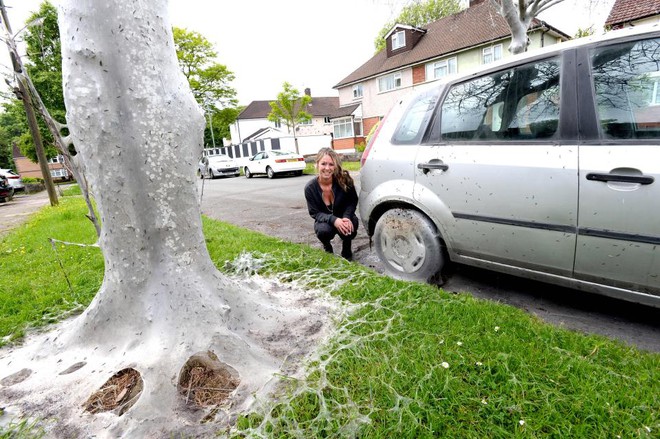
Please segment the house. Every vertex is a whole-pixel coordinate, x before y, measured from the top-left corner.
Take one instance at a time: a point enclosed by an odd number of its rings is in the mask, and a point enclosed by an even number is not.
[[[660,2],[657,0],[616,0],[605,23],[605,28],[616,29],[626,27],[630,27],[645,24],[651,24],[660,23]]]
[[[334,146],[345,148],[350,148],[364,141],[364,134],[368,134],[394,103],[417,87],[430,83],[448,75],[466,71],[511,55],[507,50],[511,40],[511,32],[505,20],[489,0],[471,0],[467,9],[429,24],[424,28],[396,24],[386,36],[386,48],[380,51],[333,87],[338,90],[341,108],[359,106],[349,115],[333,119],[333,123],[356,127],[354,131],[335,132]],[[571,39],[568,35],[542,21],[534,19],[528,32],[530,49],[554,44]]]
[[[239,114],[235,123],[230,126],[231,145],[224,148],[237,158],[243,157],[243,145],[250,144],[246,149],[248,156],[259,150],[268,149],[269,139],[274,140],[269,143],[275,146],[271,149],[287,149],[291,150],[295,149],[292,129],[283,123],[269,121],[268,116],[271,111],[270,101],[253,101]],[[333,125],[331,119],[347,112],[348,108],[340,109],[338,97],[312,97],[311,103],[304,110],[313,117],[308,121],[296,125],[296,135],[302,154],[312,154],[322,147],[332,145],[332,139]],[[311,97],[311,90],[307,87],[305,94]]]
[[[44,179],[39,164],[34,162],[27,157],[23,155],[17,145],[13,144],[13,158],[17,171],[21,176],[23,178],[35,178]],[[54,181],[69,181],[72,177],[70,173],[67,169],[64,162],[64,156],[59,155],[47,161],[51,176]]]

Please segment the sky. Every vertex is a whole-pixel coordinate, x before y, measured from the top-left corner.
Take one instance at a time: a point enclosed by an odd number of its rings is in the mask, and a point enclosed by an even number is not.
[[[316,0],[243,0],[228,2],[201,0],[169,0],[169,12],[172,25],[200,33],[213,44],[218,54],[218,62],[227,66],[236,75],[232,85],[237,91],[240,105],[246,105],[255,100],[273,100],[282,89],[283,82],[289,82],[301,92],[309,87],[313,96],[337,96],[338,92],[333,87],[374,55],[374,38],[385,23],[396,18],[402,7],[410,0],[334,0],[330,3]],[[614,0],[564,0],[539,18],[572,36],[578,28],[585,28],[594,22],[601,27]],[[4,0],[14,33],[21,29],[30,13],[37,10],[42,0]],[[0,46],[0,68],[3,73],[8,73],[10,63],[6,51]],[[51,0],[55,5],[61,0]]]

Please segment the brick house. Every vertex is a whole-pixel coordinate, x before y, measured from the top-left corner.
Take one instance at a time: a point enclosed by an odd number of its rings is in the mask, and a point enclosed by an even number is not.
[[[356,127],[354,133],[346,131],[335,136],[334,144],[341,144],[346,147],[359,144],[395,102],[405,95],[419,87],[440,79],[444,76],[467,71],[512,55],[506,50],[511,40],[511,33],[506,21],[488,0],[471,0],[467,9],[429,24],[424,28],[396,24],[385,37],[386,49],[380,51],[333,87],[338,90],[341,108],[358,106],[350,115],[333,119],[333,123]],[[569,40],[569,36],[540,20],[534,18],[528,32],[529,48],[538,48]],[[358,130],[357,125],[362,125]]]
[[[646,24],[653,24],[660,23],[660,2],[657,0],[616,0],[611,9],[608,17],[605,22],[605,28],[616,29]]]
[[[18,173],[23,177],[44,179],[39,164],[34,162],[22,154],[18,146],[13,145],[13,159]],[[70,180],[72,177],[64,163],[64,158],[61,154],[48,161],[48,166],[50,170],[51,176],[55,181],[62,180]]]

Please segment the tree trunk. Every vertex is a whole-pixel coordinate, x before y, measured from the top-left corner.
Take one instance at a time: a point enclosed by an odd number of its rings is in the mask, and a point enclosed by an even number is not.
[[[512,40],[508,49],[510,53],[515,54],[523,53],[526,49],[529,43],[527,34],[527,30],[529,25],[530,19],[525,16],[525,8],[520,8],[513,4],[512,0],[502,0],[498,6],[511,31]]]
[[[329,318],[326,302],[302,301],[305,293],[289,289],[296,301],[255,284],[241,285],[220,274],[210,259],[203,236],[194,169],[202,150],[204,118],[177,63],[170,23],[166,19],[167,0],[116,0],[112,2],[62,0],[60,15],[64,85],[68,127],[87,175],[103,223],[99,240],[105,262],[104,282],[93,301],[83,314],[37,342],[9,355],[0,355],[0,371],[25,369],[4,379],[0,374],[0,403],[28,406],[29,415],[44,419],[58,418],[65,426],[56,437],[90,437],[103,430],[112,437],[168,437],[179,428],[187,435],[217,429],[212,424],[201,426],[200,417],[217,415],[184,410],[176,385],[187,360],[201,352],[211,351],[235,371],[241,385],[230,395],[233,412],[245,409],[258,391],[266,391],[283,364],[313,348]],[[80,413],[82,403],[110,377],[127,368],[137,370],[145,385],[136,403],[122,416],[99,417]],[[68,422],[82,430],[71,432]]]

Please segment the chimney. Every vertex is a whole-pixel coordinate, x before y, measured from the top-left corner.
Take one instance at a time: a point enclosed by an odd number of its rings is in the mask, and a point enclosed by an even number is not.
[[[472,7],[477,5],[483,2],[485,0],[469,0],[469,7]]]
[[[309,88],[305,88],[304,90],[304,94],[311,97],[311,89]]]

